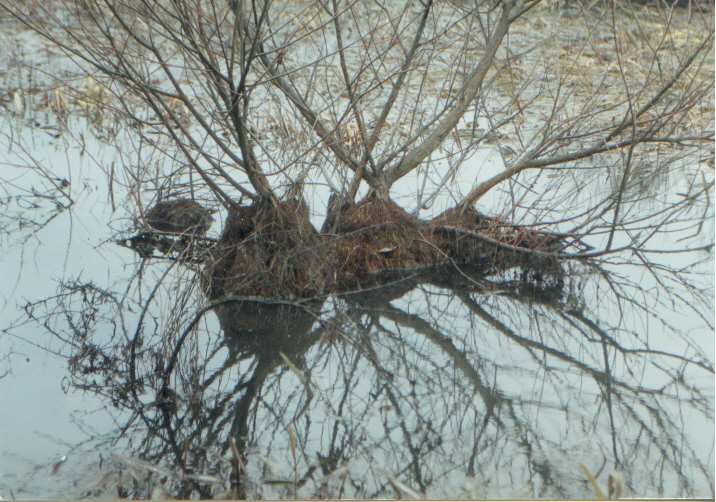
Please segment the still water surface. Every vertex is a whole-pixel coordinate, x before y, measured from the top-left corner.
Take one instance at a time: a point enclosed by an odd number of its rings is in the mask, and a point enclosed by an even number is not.
[[[146,263],[113,241],[132,227],[131,210],[121,200],[109,201],[106,176],[98,167],[122,161],[87,134],[85,148],[73,146],[42,128],[43,117],[2,125],[2,170],[10,176],[0,195],[0,497],[41,498],[194,496],[408,498],[590,498],[607,491],[608,479],[623,479],[623,496],[714,497],[713,256],[664,254],[661,263],[676,268],[701,260],[692,279],[707,293],[699,297],[670,283],[670,294],[644,269],[625,264],[598,271],[583,264],[565,264],[562,277],[524,278],[518,270],[491,277],[463,267],[398,278],[389,287],[300,303],[233,302],[221,307],[235,320],[229,333],[222,331],[212,310],[206,313],[195,270],[159,260]],[[309,204],[325,208],[326,193],[317,190]],[[694,238],[694,246],[713,240],[711,228]],[[416,183],[408,177],[401,181],[409,193]],[[44,165],[45,177],[26,165]],[[219,217],[210,235],[221,233]],[[314,223],[319,228],[324,215],[316,213]],[[490,158],[473,159],[489,168]]]
[[[696,313],[707,309],[671,311],[658,294],[642,294],[634,305],[616,298],[614,286],[635,282],[646,292],[659,290],[639,269],[619,268],[619,276],[599,275],[585,266],[569,265],[562,279],[527,284],[518,272],[487,278],[465,267],[398,279],[388,288],[294,305],[239,302],[225,306],[237,319],[230,333],[224,334],[210,311],[188,330],[201,302],[194,270],[158,263],[146,264],[137,280],[138,257],[110,240],[128,220],[121,208],[112,213],[98,175],[77,151],[26,130],[35,143],[34,157],[71,182],[75,204],[41,228],[29,226],[6,236],[3,245],[3,335],[0,341],[5,375],[0,381],[0,493],[4,498],[150,495],[226,495],[229,480],[239,476],[242,495],[253,497],[394,497],[398,493],[431,497],[590,497],[596,492],[587,482],[585,467],[605,492],[610,473],[624,478],[624,493],[642,496],[713,496],[713,332]],[[38,220],[55,210],[38,197],[38,207],[21,208],[8,199],[4,219],[9,220],[21,213]],[[18,174],[18,183],[40,190],[43,186],[29,174]],[[154,300],[142,319],[142,305],[154,290]],[[709,288],[712,275],[707,261],[702,282]]]

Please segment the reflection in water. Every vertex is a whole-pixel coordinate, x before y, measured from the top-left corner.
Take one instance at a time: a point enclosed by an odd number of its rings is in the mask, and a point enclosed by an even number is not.
[[[147,305],[160,302],[160,287],[142,305],[130,305],[127,297],[86,284],[67,282],[54,300],[27,307],[28,315],[44,324],[71,347],[71,386],[102,396],[118,410],[112,460],[99,466],[97,481],[84,494],[150,495],[165,492],[174,497],[436,497],[593,497],[607,491],[607,476],[613,494],[693,495],[712,485],[711,470],[688,427],[712,419],[711,398],[699,388],[698,379],[714,373],[708,358],[686,343],[671,344],[644,327],[661,323],[658,328],[672,337],[667,318],[632,307],[620,295],[625,285],[608,275],[573,266],[566,279],[515,275],[487,278],[465,268],[400,278],[384,288],[308,302],[272,302],[233,297],[198,309],[190,308],[197,294],[170,292],[172,313],[163,324]]]
[[[13,26],[15,50],[0,54],[0,104],[13,116],[0,127],[7,183],[0,199],[0,241],[35,242],[48,251],[26,284],[29,298],[47,295],[44,280],[65,277],[56,295],[26,305],[23,317],[2,332],[68,357],[65,391],[83,392],[106,403],[117,426],[107,433],[85,428],[92,440],[83,445],[61,443],[67,454],[27,476],[44,499],[55,485],[72,481],[59,495],[121,497],[593,497],[601,495],[713,496],[712,386],[713,355],[704,354],[712,310],[713,284],[695,291],[690,259],[712,245],[696,248],[712,215],[711,108],[701,104],[713,77],[684,66],[711,43],[691,47],[712,24],[681,22],[669,11],[667,30],[654,29],[664,78],[647,79],[635,98],[617,95],[630,77],[594,60],[614,61],[610,41],[631,39],[631,29],[577,23],[561,33],[564,18],[531,17],[509,35],[518,49],[477,96],[471,122],[458,123],[436,155],[392,191],[409,205],[344,211],[339,197],[328,203],[325,231],[365,230],[369,223],[407,223],[414,231],[405,242],[423,242],[409,209],[424,218],[460,193],[471,193],[460,206],[470,208],[483,188],[523,162],[550,167],[515,177],[480,200],[472,224],[503,236],[501,218],[509,214],[512,247],[530,248],[543,229],[574,232],[590,261],[564,265],[564,271],[528,270],[485,276],[466,267],[392,279],[389,286],[323,298],[297,302],[228,297],[233,265],[268,248],[247,246],[241,215],[260,206],[249,205],[221,217],[230,251],[217,263],[209,304],[201,292],[197,269],[216,239],[207,233],[213,216],[191,199],[216,205],[224,192],[197,182],[204,159],[242,193],[239,164],[250,160],[231,138],[237,123],[206,86],[206,73],[191,63],[179,89],[192,114],[162,91],[147,109],[128,94],[120,79],[71,78],[66,59]],[[257,88],[243,137],[254,137],[275,189],[301,218],[278,226],[279,248],[294,250],[299,236],[324,205],[307,202],[305,189],[318,194],[327,181],[333,193],[353,191],[334,160],[311,146],[348,141],[362,157],[372,148],[336,115],[332,134],[314,136],[315,123],[296,122],[281,97]],[[388,168],[404,139],[422,142],[435,115],[434,102],[467,102],[443,84],[464,80],[463,56],[449,51],[434,59],[429,44],[414,53],[438,64],[436,73],[420,64],[396,67],[416,70],[434,82],[403,87],[409,125],[394,121],[377,144]],[[116,277],[126,260],[113,260],[112,244],[96,249],[106,269],[90,271],[83,250],[110,238],[103,229],[124,216],[142,233],[120,241],[144,258],[128,282]],[[421,257],[373,237],[358,262],[368,271]],[[284,276],[295,283],[294,270],[331,269],[311,252],[291,254]],[[437,230],[453,237],[469,212],[442,213]],[[50,221],[72,220],[71,209],[93,221],[74,239],[71,225],[50,230]],[[307,36],[282,64],[289,67],[317,47]],[[16,416],[47,412],[49,395],[44,391],[35,407],[17,406]],[[2,383],[30,396],[31,382],[6,378]],[[310,273],[301,290],[332,292]],[[371,90],[392,93],[390,82],[376,74]],[[169,81],[128,78],[157,90]],[[698,301],[686,323],[671,301],[687,308]],[[0,352],[0,378],[8,373],[10,355]],[[567,81],[568,67],[594,70]],[[276,228],[271,212],[252,222]],[[545,24],[535,46],[531,40],[535,22]],[[380,103],[360,91],[367,112]],[[492,258],[512,264],[502,246]],[[671,237],[671,247],[651,246],[661,237]],[[613,140],[614,152],[591,156]],[[682,74],[690,83],[684,87],[668,76]],[[259,282],[277,269],[255,270]],[[618,112],[635,119],[613,123]],[[81,268],[85,279],[66,280]],[[382,126],[371,119],[375,140]],[[556,123],[542,116],[550,108]]]

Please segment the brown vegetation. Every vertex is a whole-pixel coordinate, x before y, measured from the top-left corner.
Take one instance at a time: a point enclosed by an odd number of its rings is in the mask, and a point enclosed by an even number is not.
[[[559,237],[530,230],[518,229],[497,219],[485,217],[473,210],[446,212],[431,221],[419,220],[392,202],[370,196],[357,204],[345,205],[338,211],[330,233],[317,231],[310,223],[306,203],[293,201],[274,203],[263,201],[247,206],[237,206],[230,211],[223,233],[204,269],[205,288],[212,301],[228,296],[291,297],[305,298],[328,293],[351,291],[384,283],[400,272],[412,272],[455,262],[481,267],[485,275],[517,266],[529,268],[534,266],[558,268],[557,250],[561,241]]]
[[[212,299],[220,298],[227,295],[244,294],[268,297],[294,294],[302,292],[301,296],[308,296],[324,289],[319,255],[314,251],[318,240],[318,234],[308,220],[307,209],[302,201],[293,200],[276,203],[263,199],[251,205],[231,207],[222,236],[211,254],[205,276],[205,288]]]
[[[145,219],[147,224],[154,229],[163,232],[180,234],[205,235],[213,221],[212,212],[195,201],[187,199],[178,199],[174,200],[162,201],[152,207],[145,215]]]
[[[663,8],[635,9],[623,2],[577,4],[568,27],[551,13],[555,2],[512,0],[493,2],[325,2],[238,2],[231,0],[110,0],[98,3],[56,0],[29,13],[15,2],[0,0],[0,9],[47,40],[47,45],[78,66],[77,78],[58,78],[44,104],[66,120],[72,95],[80,112],[111,142],[122,129],[152,148],[138,151],[140,161],[108,169],[110,192],[124,193],[140,213],[145,193],[192,193],[192,200],[163,201],[145,215],[147,224],[157,230],[122,242],[146,257],[178,254],[183,263],[201,263],[204,287],[211,301],[233,295],[302,298],[355,290],[385,282],[386,275],[449,263],[469,264],[488,274],[515,268],[558,271],[562,258],[625,260],[654,269],[645,254],[663,248],[658,234],[676,235],[675,220],[699,229],[710,210],[713,176],[698,165],[712,163],[712,69],[713,21],[707,16]],[[321,232],[310,225],[303,187],[328,187],[336,194],[326,211],[329,215]],[[219,242],[203,237],[209,222],[194,197],[230,211]],[[677,168],[681,180],[666,204],[643,211],[632,206],[662,194],[660,185]],[[425,212],[448,193],[455,207],[430,220]],[[484,216],[477,210],[495,204],[510,209],[506,219]],[[397,194],[415,196],[410,205],[419,211],[413,216],[391,201]],[[26,111],[22,93],[12,90],[13,114],[20,119]],[[173,161],[152,171],[144,164],[153,154]],[[118,127],[109,132],[96,117],[111,117]]]

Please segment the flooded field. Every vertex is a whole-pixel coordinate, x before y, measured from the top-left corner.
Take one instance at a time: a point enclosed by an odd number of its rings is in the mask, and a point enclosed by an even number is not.
[[[642,9],[624,29],[615,16],[635,13],[598,7],[590,12],[545,1],[526,14],[513,10],[470,11],[464,2],[376,5],[292,2],[261,10],[244,26],[234,2],[184,1],[216,30],[204,32],[209,61],[183,56],[181,39],[164,38],[150,59],[126,56],[147,74],[113,80],[98,65],[105,53],[65,52],[21,23],[65,23],[69,34],[97,21],[96,11],[61,11],[60,20],[31,1],[19,12],[0,0],[0,138],[0,496],[3,500],[89,498],[408,498],[412,499],[714,497],[713,16],[696,9]],[[226,104],[200,65],[242,73],[219,63],[228,25],[249,34],[262,15],[276,22],[261,51],[239,42],[233,50],[257,54],[243,113]],[[474,102],[414,169],[407,169],[468,90],[493,39],[506,19],[512,24]],[[116,21],[133,15],[138,39],[122,40],[120,23],[104,41],[124,40],[129,55],[172,31],[138,2],[117,2]],[[398,103],[381,118],[380,98]],[[247,168],[251,151],[266,169]],[[380,205],[383,184],[387,179],[390,204]],[[184,213],[158,211],[167,200]],[[321,111],[308,121],[307,103]],[[194,31],[177,21],[189,41]],[[371,126],[386,133],[371,140]]]

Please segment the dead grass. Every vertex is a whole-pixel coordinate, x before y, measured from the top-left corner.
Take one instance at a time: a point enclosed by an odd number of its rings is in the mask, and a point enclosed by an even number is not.
[[[318,233],[309,222],[307,209],[302,202],[292,201],[284,202],[274,206],[268,200],[249,206],[237,206],[229,212],[224,231],[207,264],[204,285],[209,297],[213,299],[229,295],[248,295],[268,297],[312,296],[325,290],[323,254],[320,250]]]
[[[426,269],[455,262],[475,264],[490,273],[516,266],[527,267],[554,265],[557,260],[536,256],[530,251],[552,252],[559,243],[558,237],[532,230],[518,229],[497,219],[484,216],[472,209],[461,212],[452,209],[430,221],[420,221],[392,202],[370,198],[340,210],[332,233],[319,233],[309,222],[307,208],[303,202],[291,201],[273,205],[267,202],[234,208],[227,218],[225,229],[204,270],[204,286],[210,299],[215,300],[229,295],[283,298],[307,298],[329,293],[359,290],[393,280],[396,273]]]

